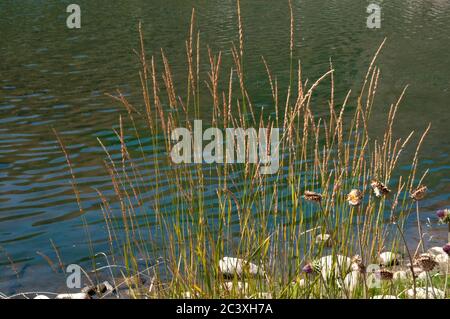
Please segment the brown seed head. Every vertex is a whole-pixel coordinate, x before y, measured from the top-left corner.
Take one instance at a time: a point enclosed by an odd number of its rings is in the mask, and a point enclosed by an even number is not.
[[[318,193],[310,191],[306,191],[305,190],[304,195],[305,200],[309,201],[320,202],[322,199],[322,195]]]
[[[377,198],[382,196],[387,195],[391,192],[385,185],[380,182],[376,180],[372,180],[371,185],[372,188]]]
[[[387,269],[381,268],[377,273],[377,274],[381,280],[392,280],[393,278],[393,272]]]
[[[418,187],[418,188],[411,192],[410,196],[413,200],[418,201],[424,198],[427,191],[427,187],[423,185],[422,185]]]
[[[415,259],[415,264],[416,264],[424,271],[428,272],[433,270],[438,264],[435,260],[434,257],[427,253],[424,253]]]

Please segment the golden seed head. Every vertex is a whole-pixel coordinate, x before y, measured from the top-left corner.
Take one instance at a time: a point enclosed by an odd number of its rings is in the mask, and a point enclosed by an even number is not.
[[[376,180],[372,180],[371,185],[372,188],[376,196],[377,197],[381,197],[381,196],[389,194],[391,191],[382,183]]]
[[[347,200],[351,206],[359,206],[362,200],[362,193],[358,190],[353,188],[347,196]]]
[[[320,202],[322,199],[322,195],[318,193],[310,191],[305,191],[304,194],[304,198],[309,201]]]
[[[424,198],[427,191],[427,187],[423,185],[420,185],[418,188],[411,192],[410,196],[413,200],[418,201]]]

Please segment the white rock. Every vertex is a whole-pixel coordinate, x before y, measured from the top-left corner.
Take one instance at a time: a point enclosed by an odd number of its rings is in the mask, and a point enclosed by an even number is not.
[[[197,298],[200,296],[196,293],[192,293],[188,291],[186,291],[182,293],[181,297],[184,299],[190,299]]]
[[[301,279],[297,281],[298,287],[299,287],[301,288],[306,286],[307,284],[306,280],[305,279]]]
[[[303,279],[297,279],[291,282],[292,287],[293,286],[296,286],[300,288],[305,287],[307,284],[306,280],[302,278]]]
[[[433,247],[429,249],[428,248],[428,253],[434,256],[440,255],[442,254],[447,255],[443,249],[444,248],[436,246],[434,247]]]
[[[384,266],[389,266],[394,265],[398,263],[399,256],[397,254],[390,252],[384,252],[379,255],[379,262]]]
[[[90,299],[90,296],[86,293],[74,293],[72,294],[59,294],[54,298],[57,299]]]
[[[423,271],[424,272],[419,273],[416,279],[419,281],[426,281],[427,279],[427,272]]]
[[[322,243],[326,246],[331,246],[331,235],[327,234],[320,234],[316,236],[316,240],[315,240],[317,244],[322,244]]]
[[[331,256],[333,255],[329,255],[319,259],[317,263],[321,270],[322,275],[325,280],[333,274],[337,278],[341,277],[341,274],[346,273],[350,270],[352,263],[350,258],[345,256],[339,255]]]
[[[269,292],[259,292],[261,293],[257,293],[255,297],[257,299],[273,299],[272,294]]]
[[[110,293],[115,292],[115,288],[107,281],[105,281],[103,282],[104,288],[107,290],[103,293]]]
[[[446,274],[450,273],[450,259],[448,254],[444,251],[442,247],[433,247],[428,250],[429,254],[433,256],[436,262],[438,263],[439,267],[438,267],[441,274]]]
[[[372,299],[399,299],[396,296],[392,295],[376,295],[372,297],[370,298]]]
[[[350,296],[352,295],[357,286],[360,281],[361,277],[361,273],[358,271],[353,271],[346,275],[343,282],[343,287],[341,287],[338,280],[338,285],[339,287],[344,289],[343,294],[345,295],[350,294]]]
[[[445,254],[442,254],[435,256],[435,261],[438,263],[439,267],[438,267],[441,274],[445,275],[450,273],[450,260],[449,255]]]
[[[413,270],[416,277],[421,273],[423,272],[422,268],[416,265],[417,266],[413,266]],[[408,276],[412,277],[412,272],[410,267],[410,263],[408,263],[407,266],[408,267],[406,271]]]
[[[253,276],[260,275],[264,275],[264,270],[260,267],[254,264],[239,258],[229,257],[223,257],[219,262],[219,271],[224,275],[231,276],[235,275],[240,276],[247,274]]]
[[[428,299],[443,299],[445,295],[444,291],[441,290],[436,288],[428,287]],[[427,299],[427,289],[422,287],[418,287],[417,289],[416,287],[416,298],[419,299]],[[411,299],[414,298],[414,290],[413,288],[406,291],[406,296]]]
[[[183,292],[181,297],[184,299],[190,299],[192,298],[192,294],[191,293],[187,291],[188,292]]]
[[[393,280],[394,282],[403,281],[407,280],[408,278],[409,277],[407,272],[402,270],[403,271],[398,271],[394,272],[393,276]]]
[[[50,298],[44,295],[37,295],[37,296],[32,299],[50,299]]]
[[[228,281],[223,283],[223,286],[226,291],[230,292],[234,290],[238,292],[248,291],[248,283],[244,283],[240,281],[238,281],[235,285],[235,283],[231,281]]]

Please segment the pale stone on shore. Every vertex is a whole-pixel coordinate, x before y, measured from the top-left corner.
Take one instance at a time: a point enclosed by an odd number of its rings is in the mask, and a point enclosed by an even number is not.
[[[302,278],[303,279],[298,279],[297,277],[297,279],[291,282],[291,285],[295,287],[296,286],[300,288],[305,287],[307,285],[306,280]]]
[[[105,281],[97,285],[91,286],[87,286],[82,289],[81,292],[84,293],[88,294],[90,296],[98,295],[102,295],[106,293],[112,293],[116,290],[115,289],[108,281]]]
[[[372,299],[398,299],[397,296],[391,295],[376,295],[372,297],[370,298]]]
[[[223,257],[219,262],[219,270],[223,275],[230,276],[236,275],[238,276],[249,275],[251,276],[264,275],[263,268],[239,258],[229,257]]]
[[[398,271],[394,272],[393,276],[393,280],[396,282],[400,281],[404,281],[408,279],[409,276],[407,272],[402,270],[400,271]]]
[[[257,299],[273,299],[273,297],[271,293],[269,292],[259,292],[261,293],[257,293],[255,297]]]
[[[423,272],[423,269],[416,265],[417,266],[413,266],[414,275],[417,277],[419,274]],[[408,275],[412,277],[412,275],[413,275],[410,267],[410,263],[408,263],[407,266],[408,267],[406,271]]]
[[[416,299],[443,299],[445,295],[444,291],[441,290],[436,288],[428,287],[428,297],[427,294],[427,289],[422,287],[418,287],[417,289],[416,287]],[[413,299],[414,297],[414,288],[407,290],[406,293],[407,298]]]
[[[187,291],[185,292],[183,292],[181,296],[184,299],[193,299],[195,297],[199,297],[195,295],[197,294],[192,294],[191,292]]]
[[[305,287],[307,284],[305,279],[301,279],[296,282],[296,283],[298,286],[299,287]]]
[[[398,264],[399,258],[400,257],[396,254],[391,252],[384,252],[379,255],[379,263],[384,266],[390,266]]]
[[[340,278],[342,273],[346,273],[350,270],[352,263],[350,258],[342,255],[337,255],[333,256],[329,255],[324,257],[323,257],[318,260],[314,262],[314,267],[319,269],[322,275],[325,280],[332,275],[334,269],[334,274],[336,278]]]
[[[348,294],[352,295],[357,286],[360,281],[361,277],[361,273],[358,271],[353,271],[346,275],[344,279],[343,286],[344,292],[343,290],[344,295]],[[338,286],[342,286],[339,284],[339,280],[338,282]]]
[[[417,276],[417,280],[422,281],[426,281],[427,279],[427,272],[424,271],[418,274],[420,275]]]
[[[91,299],[89,295],[87,293],[83,293],[82,291],[82,293],[64,294],[59,294],[54,298],[57,299]]]
[[[433,247],[429,249],[428,248],[428,253],[434,256],[441,255],[439,254],[443,254],[447,255],[443,249],[444,248],[436,246],[434,247]]]
[[[326,247],[330,247],[331,245],[331,235],[327,234],[320,234],[316,236],[316,242],[317,244],[321,244],[323,243]]]
[[[185,299],[191,299],[192,297],[191,293],[189,292],[183,292],[182,294],[182,298]]]
[[[226,291],[231,292],[234,290],[238,292],[248,291],[248,283],[246,283],[239,281],[235,284],[235,283],[231,281],[228,281],[223,283],[223,287]]]
[[[438,266],[440,273],[445,275],[446,274],[450,273],[450,259],[448,254],[444,251],[442,247],[433,247],[428,250],[429,254],[433,256],[435,260],[438,264]]]
[[[438,264],[440,273],[444,275],[449,274],[450,272],[450,259],[448,255],[446,254],[440,254],[435,257],[435,260]]]

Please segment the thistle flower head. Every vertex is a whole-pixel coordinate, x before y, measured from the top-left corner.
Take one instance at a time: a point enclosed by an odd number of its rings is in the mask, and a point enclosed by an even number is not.
[[[441,219],[445,218],[446,214],[446,210],[438,210],[436,213],[438,218]]]
[[[322,195],[318,193],[311,191],[306,191],[305,190],[304,195],[305,200],[309,201],[320,202],[322,199]]]
[[[347,196],[347,200],[351,206],[359,206],[362,200],[362,193],[357,189],[352,189],[348,195]]]
[[[410,196],[413,200],[418,201],[424,198],[427,191],[427,187],[423,185],[420,185],[418,188],[411,192]]]
[[[440,221],[440,222],[445,223],[450,223],[450,210],[448,209],[440,209],[442,210],[438,210],[436,214]]]
[[[371,185],[372,188],[376,196],[377,197],[381,197],[381,196],[389,194],[391,191],[385,185],[380,182],[376,180],[372,180]]]
[[[448,243],[444,245],[443,248],[444,252],[446,252],[449,256],[450,254],[450,243]]]
[[[309,263],[305,265],[302,269],[303,272],[307,274],[309,274],[313,273],[314,270],[312,265],[310,264],[312,263]]]

